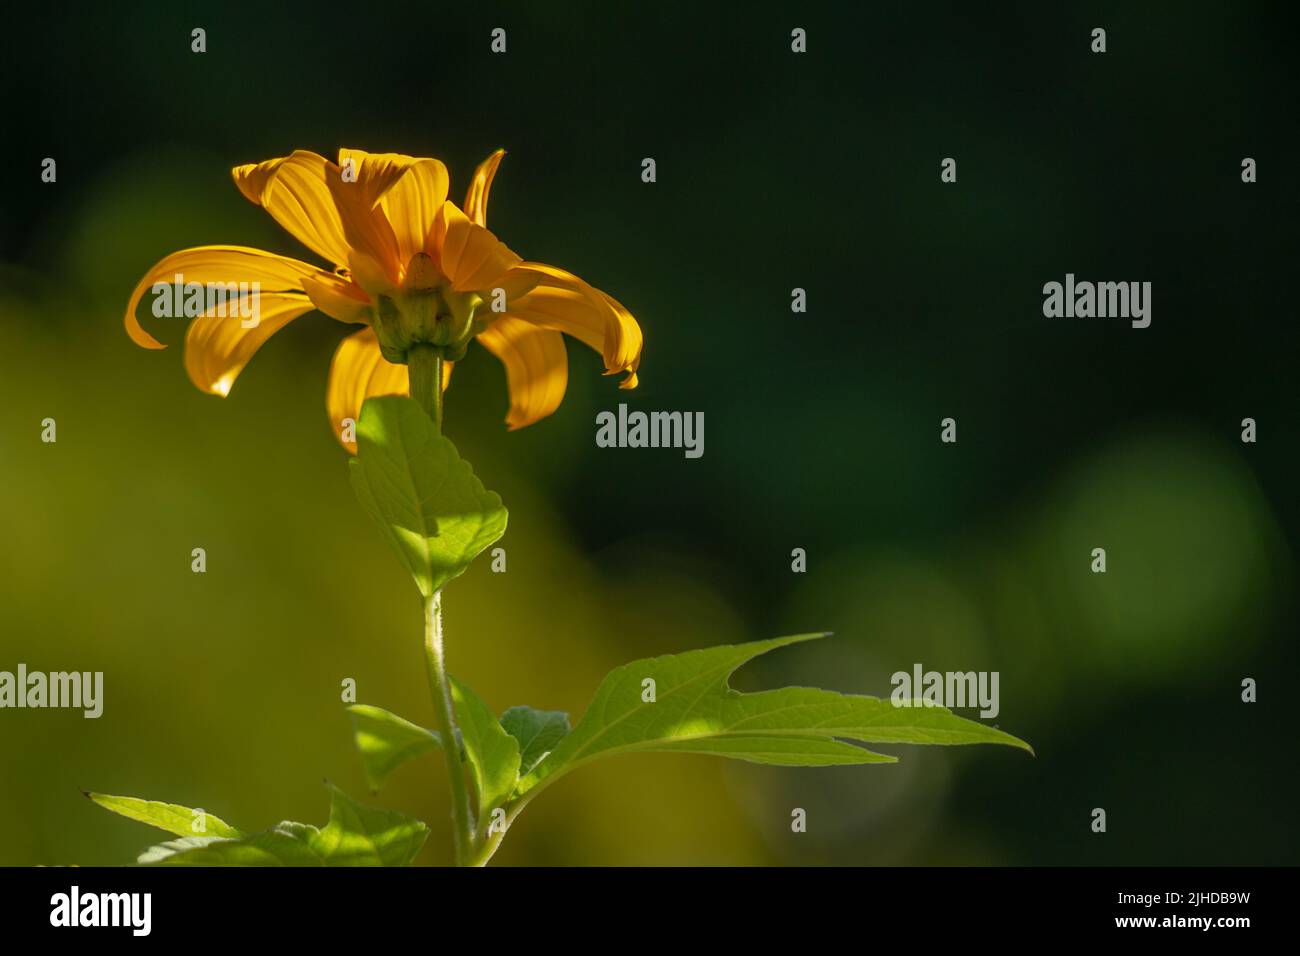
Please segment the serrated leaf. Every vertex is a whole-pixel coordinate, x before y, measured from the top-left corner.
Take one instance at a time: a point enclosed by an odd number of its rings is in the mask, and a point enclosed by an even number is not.
[[[148,848],[138,856],[137,863],[144,865],[185,866],[232,866],[265,867],[277,866],[316,867],[326,865],[310,846],[305,831],[319,832],[314,827],[286,822],[266,831],[237,839],[208,838],[186,838],[167,842]]]
[[[234,866],[404,866],[412,862],[427,838],[430,829],[423,823],[396,812],[366,807],[355,802],[340,790],[330,784],[331,802],[329,823],[322,828],[295,822],[284,822],[268,830],[235,839],[188,837],[151,847],[138,856],[138,863],[155,865]]]
[[[571,729],[567,713],[556,711],[545,711],[526,706],[518,706],[507,709],[501,716],[502,728],[518,741],[520,752],[520,775],[527,775]]]
[[[310,844],[329,866],[407,866],[418,853],[428,836],[429,828],[422,822],[393,811],[367,807],[354,801],[337,788],[330,785],[331,801],[330,818],[326,827],[310,837]]]
[[[135,798],[87,792],[86,796],[95,803],[111,812],[185,838],[204,837],[237,838],[243,835],[239,831],[214,815],[207,812],[178,805]],[[196,822],[202,822],[202,831],[193,829]]]
[[[356,494],[426,598],[466,570],[472,559],[500,538],[506,529],[507,512],[497,494],[487,491],[449,439],[439,434],[429,418],[412,399],[400,396],[384,396],[366,400],[357,429],[358,455],[349,462],[351,480]]]
[[[376,792],[383,787],[390,774],[404,762],[441,746],[441,740],[436,732],[422,727],[381,708],[369,705],[353,704],[346,707],[352,719],[355,741],[371,791]]]
[[[520,758],[519,742],[504,729],[494,714],[478,696],[452,676],[450,681],[456,716],[466,756],[470,764],[480,819],[486,821],[492,810],[500,806],[512,792],[519,778]]]
[[[218,837],[184,837],[179,839],[158,844],[143,851],[138,855],[136,862],[140,864],[150,864],[159,863],[175,854],[186,850],[205,847],[214,842],[223,841]]]
[[[1030,749],[1023,741],[990,727],[957,716],[942,707],[897,707],[889,700],[800,687],[742,694],[728,687],[729,676],[746,661],[777,648],[827,635],[810,634],[712,648],[632,662],[606,675],[579,724],[520,782],[516,792],[521,795],[551,776],[602,755],[642,751],[681,751],[711,753],[757,762],[797,766],[874,763],[892,759],[843,742],[946,744],[999,743]],[[646,680],[654,680],[654,702],[642,700]]]

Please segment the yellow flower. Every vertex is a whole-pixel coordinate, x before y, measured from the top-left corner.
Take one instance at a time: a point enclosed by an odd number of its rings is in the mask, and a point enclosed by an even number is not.
[[[203,391],[224,396],[257,349],[276,331],[314,308],[341,322],[368,325],[341,341],[330,368],[326,408],[340,442],[345,418],[356,420],[366,397],[410,393],[403,349],[418,342],[437,346],[445,358],[443,387],[472,336],[504,363],[511,397],[506,423],[512,430],[535,422],[557,409],[567,386],[567,358],[561,332],[577,338],[601,354],[608,374],[628,373],[620,387],[635,388],[642,343],[641,330],[629,312],[613,298],[558,267],[522,260],[485,227],[489,189],[504,151],[500,149],[478,166],[466,195],[464,211],[447,199],[450,177],[439,160],[342,149],[337,164],[309,151],[231,170],[236,185],[304,245],[333,266],[333,271],[256,249],[234,246],[204,246],[173,253],[152,267],[133,291],[125,316],[126,331],[139,346],[156,349],[166,347],[140,326],[135,311],[148,289],[182,283],[258,290],[256,323],[208,305],[188,326],[184,361],[191,380]]]

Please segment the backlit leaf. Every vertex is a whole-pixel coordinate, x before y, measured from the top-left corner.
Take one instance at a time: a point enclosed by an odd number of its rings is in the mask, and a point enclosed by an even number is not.
[[[361,806],[331,784],[330,821],[322,828],[295,822],[284,822],[260,833],[232,838],[188,836],[151,847],[139,855],[138,862],[144,864],[179,866],[402,866],[410,864],[425,842],[429,831],[425,824],[396,812]]]
[[[590,706],[575,728],[520,783],[516,792],[521,795],[551,777],[602,755],[644,751],[668,751],[710,753],[761,763],[800,766],[876,763],[893,760],[843,741],[870,743],[946,744],[997,743],[1031,749],[1023,741],[986,725],[958,717],[943,707],[897,707],[890,700],[811,688],[794,687],[742,694],[728,687],[729,676],[747,660],[783,646],[827,635],[809,634],[707,649],[637,661],[613,670],[601,683]]]
[[[367,399],[357,429],[358,456],[350,460],[350,476],[356,494],[427,599],[446,583],[464,572],[475,557],[501,537],[507,526],[507,512],[497,494],[487,491],[449,439],[440,435],[430,419],[413,400],[398,395]]]
[[[368,705],[354,704],[346,708],[352,718],[355,744],[360,755],[369,786],[374,793],[382,788],[390,774],[402,763],[441,746],[441,740],[436,732],[419,726],[384,709]]]
[[[127,797],[88,792],[86,796],[101,807],[120,815],[185,838],[200,837],[236,838],[243,836],[240,832],[214,815],[201,810],[178,805]]]
[[[514,789],[519,776],[520,758],[519,742],[504,729],[494,714],[478,696],[453,677],[450,681],[456,717],[466,755],[471,767],[480,818],[486,819],[491,810],[501,805]]]

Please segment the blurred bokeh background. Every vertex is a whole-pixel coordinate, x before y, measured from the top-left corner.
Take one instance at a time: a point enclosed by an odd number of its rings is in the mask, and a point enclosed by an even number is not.
[[[311,257],[238,194],[230,166],[339,145],[439,156],[452,171],[454,199],[475,165],[493,148],[509,150],[492,191],[492,228],[525,257],[562,265],[621,298],[646,331],[641,389],[622,393],[573,342],[569,396],[552,418],[512,435],[501,366],[472,350],[448,393],[448,432],[511,509],[507,574],[480,563],[448,590],[446,626],[452,670],[499,710],[519,702],[578,715],[603,674],[640,656],[822,628],[836,637],[761,659],[736,676],[742,689],[798,683],[886,695],[891,674],[917,663],[938,670],[999,670],[1002,728],[1033,742],[1037,759],[1004,748],[901,749],[897,766],[787,771],[701,757],[620,757],[583,770],[537,800],[497,859],[510,864],[1117,864],[1296,863],[1295,26],[1278,5],[50,4],[8,16],[4,185],[0,188],[0,669],[103,670],[106,712],[98,721],[71,711],[0,711],[0,864],[121,864],[153,840],[147,828],[102,813],[79,796],[79,787],[201,806],[248,831],[286,819],[323,823],[327,777],[356,796],[430,820],[435,829],[421,862],[449,860],[443,769],[435,759],[411,763],[371,799],[350,741],[339,681],[352,677],[363,701],[430,722],[415,593],[353,497],[326,421],[326,370],[345,329],[313,312],[272,338],[223,400],[198,393],[184,375],[179,348],[146,352],[122,332],[122,309],[135,280],[162,254],[193,244],[234,243]],[[1153,324],[1043,319],[1041,286],[1074,271],[1080,278],[1153,281]],[[602,450],[594,447],[595,413],[626,400],[634,409],[704,411],[705,457],[670,450]],[[939,160],[958,159],[958,184],[939,183]],[[790,53],[790,29],[808,30],[809,54]],[[790,289],[808,290],[808,314],[790,314]],[[508,54],[489,53],[489,31],[508,30]],[[1108,29],[1108,53],[1089,53],[1089,31]],[[1106,547],[1109,572],[1088,571],[1092,547]],[[1258,420],[1259,443],[1242,445],[1240,420]],[[941,418],[957,419],[955,446],[938,441]],[[1092,807],[1106,807],[1110,830],[1090,832]],[[190,29],[206,29],[208,52],[190,53]],[[1239,162],[1253,156],[1259,182],[1242,185]],[[1259,703],[1240,701],[1242,679],[1259,681]],[[57,159],[57,183],[39,181],[41,159]],[[57,444],[42,444],[39,422],[57,419]],[[658,183],[641,183],[644,156],[658,161]],[[808,832],[792,834],[793,807],[808,810]],[[808,570],[793,574],[789,554],[807,548]],[[191,573],[190,552],[204,547],[209,569]],[[179,344],[182,323],[149,326]]]

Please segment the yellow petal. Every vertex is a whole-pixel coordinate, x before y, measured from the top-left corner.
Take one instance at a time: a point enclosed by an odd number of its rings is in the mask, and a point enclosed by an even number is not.
[[[287,293],[269,295],[263,292],[258,299],[258,324],[251,328],[244,328],[244,318],[237,314],[220,315],[210,314],[195,318],[188,328],[185,341],[185,365],[191,379],[198,388],[209,393],[225,396],[236,378],[259,347],[277,331],[294,319],[316,307],[306,295]]]
[[[431,240],[431,253],[438,261],[442,271],[457,292],[480,292],[491,288],[521,262],[520,258],[486,229],[469,220],[452,202],[447,201],[439,208]]]
[[[339,176],[338,170],[322,157],[309,151],[297,151],[288,157],[234,168],[231,173],[237,185],[247,198],[265,208],[277,222],[307,247],[335,265],[347,265],[349,246],[344,223],[329,187],[332,167],[334,178]]]
[[[357,164],[358,178],[356,184],[371,207],[378,203],[392,228],[398,245],[398,258],[404,267],[415,253],[423,251],[438,210],[447,197],[450,177],[445,166],[440,160],[416,158],[393,153],[373,154],[351,149],[341,149],[339,155],[340,166],[352,158]]]
[[[360,183],[345,182],[335,166],[328,174],[327,185],[342,223],[346,241],[350,249],[347,265],[352,269],[354,276],[363,270],[360,264],[364,261],[377,266],[383,277],[383,287],[395,286],[399,283],[402,269],[406,263],[401,261],[396,235],[381,206],[372,206],[363,190],[356,188]],[[366,291],[383,291],[372,287]]]
[[[177,274],[182,275],[182,282],[213,283],[260,282],[262,295],[283,292],[301,292],[303,278],[330,276],[327,272],[303,262],[250,248],[234,246],[203,246],[179,251],[165,257],[148,270],[132,292],[125,314],[125,327],[133,341],[145,348],[159,349],[167,347],[142,328],[136,318],[136,310],[143,296],[156,284],[172,285]]]
[[[499,288],[504,294],[507,308],[527,293],[548,280],[548,276],[531,268],[531,263],[524,262],[509,271],[496,282],[484,297],[489,301]]]
[[[370,153],[361,149],[339,148],[338,163],[341,173],[350,161],[355,165],[355,177],[350,184],[361,193],[366,204],[371,207],[378,203],[383,194],[396,182],[410,165],[416,161],[413,157],[392,153]]]
[[[445,166],[437,160],[419,160],[407,169],[405,173],[381,199],[381,207],[391,224],[397,240],[402,263],[407,265],[416,253],[423,252],[438,211],[447,198],[449,179]]]
[[[563,399],[567,384],[567,358],[563,338],[559,333],[543,329],[519,319],[503,316],[492,323],[476,338],[505,365],[510,396],[510,408],[506,418],[507,425],[512,430],[531,424],[554,412]]]
[[[258,205],[262,205],[262,196],[271,177],[283,162],[284,157],[253,164],[244,164],[231,169],[232,178],[239,189],[248,200]]]
[[[643,345],[643,337],[639,324],[623,304],[600,289],[595,290],[615,315],[617,322],[617,331],[612,342],[607,337],[604,355],[607,368],[606,374],[628,373],[619,385],[620,389],[635,389],[638,384],[638,371]]]
[[[354,250],[350,258],[349,268],[351,280],[373,301],[380,295],[393,295],[399,284],[391,268],[383,265],[376,259],[364,253]]]
[[[330,368],[327,392],[327,408],[332,428],[337,439],[352,453],[356,452],[355,442],[344,441],[343,424],[346,418],[358,423],[363,402],[369,397],[383,395],[409,395],[408,366],[391,364],[382,357],[374,331],[368,327],[343,340],[336,351]],[[449,382],[453,363],[445,362],[443,366],[443,390]]]
[[[467,216],[478,225],[486,227],[486,212],[490,188],[500,162],[505,153],[505,149],[498,149],[478,165],[467,191],[465,202],[465,211]]]
[[[601,354],[608,374],[631,373],[621,385],[626,388],[635,387],[642,346],[642,333],[635,319],[621,303],[568,272],[545,264],[529,262],[520,265],[500,286],[507,289],[511,282],[521,282],[524,275],[533,275],[537,282],[528,292],[511,299],[508,293],[506,314],[518,317],[543,328],[559,331],[577,338]]]
[[[344,277],[322,272],[316,276],[302,279],[302,287],[317,309],[334,319],[348,323],[366,323],[369,318],[371,303],[363,290],[354,282]]]

